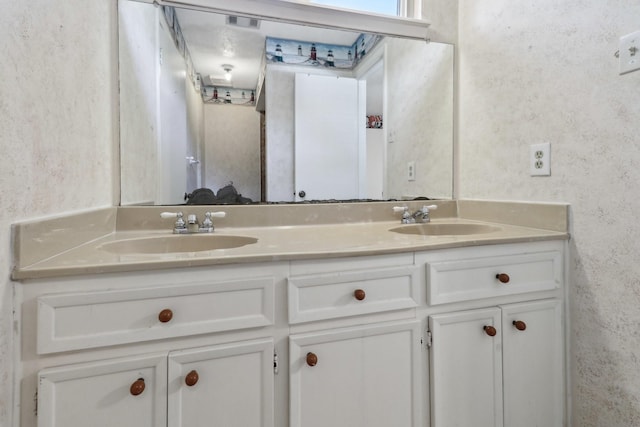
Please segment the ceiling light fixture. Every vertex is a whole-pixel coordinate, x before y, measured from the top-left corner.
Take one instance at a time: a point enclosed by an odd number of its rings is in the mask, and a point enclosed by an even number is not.
[[[231,71],[232,71],[234,67],[231,65],[227,64],[223,64],[222,67],[223,68],[225,72],[224,77],[227,81],[231,81],[232,77]]]

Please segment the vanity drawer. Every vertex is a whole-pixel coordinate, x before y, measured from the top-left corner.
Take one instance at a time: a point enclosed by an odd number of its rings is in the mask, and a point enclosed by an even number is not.
[[[399,267],[361,271],[339,272],[327,274],[318,274],[288,278],[289,310],[289,323],[293,324],[367,314],[416,307],[418,303],[418,291],[419,281],[417,268],[414,265]]]
[[[270,277],[214,283],[198,283],[138,289],[44,295],[38,298],[37,311],[37,353],[41,354],[138,342],[273,325],[274,313],[274,279]]]
[[[440,251],[428,256],[426,260],[427,294],[428,304],[432,305],[533,292],[556,290],[560,288],[563,278],[563,243],[555,241],[522,244],[487,246]]]

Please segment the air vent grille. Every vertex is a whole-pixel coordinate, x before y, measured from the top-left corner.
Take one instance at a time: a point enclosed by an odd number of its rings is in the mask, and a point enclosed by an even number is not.
[[[202,82],[207,86],[222,87],[233,87],[232,82],[227,80],[222,76],[208,75],[206,79]]]
[[[250,18],[231,15],[226,16],[226,21],[228,25],[236,26],[244,28],[258,29],[260,25],[260,20],[254,18]]]

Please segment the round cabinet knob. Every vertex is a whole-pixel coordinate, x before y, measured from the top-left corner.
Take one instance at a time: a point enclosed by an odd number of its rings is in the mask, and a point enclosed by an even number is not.
[[[525,322],[520,320],[514,320],[512,323],[517,330],[522,331],[526,330],[526,326],[527,327]]]
[[[366,295],[365,291],[361,289],[358,289],[354,291],[354,296],[356,300],[361,301],[365,299]]]
[[[496,279],[497,279],[502,283],[504,284],[509,283],[510,279],[509,275],[505,273],[498,273],[500,274],[496,274]]]
[[[311,367],[316,366],[316,365],[318,361],[317,355],[311,352],[308,352],[306,356],[306,361],[307,365]]]
[[[302,198],[306,197],[306,192],[304,191],[300,191],[298,194],[299,197]]]
[[[487,325],[483,327],[483,328],[486,334],[492,337],[496,335],[497,334],[497,330],[492,326]]]
[[[143,393],[145,389],[145,382],[143,378],[138,378],[130,387],[130,391],[131,395],[136,396],[137,396]]]
[[[199,376],[196,370],[191,370],[185,377],[185,384],[190,387],[194,386],[198,381],[199,380]]]
[[[172,310],[168,309],[164,309],[159,313],[158,318],[160,322],[165,323],[166,323],[172,320],[173,314]]]

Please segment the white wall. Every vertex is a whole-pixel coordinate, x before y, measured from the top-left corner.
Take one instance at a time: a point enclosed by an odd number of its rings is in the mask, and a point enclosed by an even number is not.
[[[199,158],[203,136],[202,113],[202,99],[187,75],[185,60],[176,47],[167,25],[162,9],[151,4],[133,1],[119,2],[119,46],[120,128],[120,173],[122,185],[121,205],[148,204],[182,204],[184,193],[198,187],[200,173],[198,164],[189,165],[184,157]],[[162,61],[158,60],[162,50]]]
[[[453,152],[451,148],[453,141],[453,49],[452,45],[397,39],[388,39],[386,48],[387,108],[386,115],[383,119],[388,138],[387,153],[387,191],[384,198],[400,198],[404,196],[425,196],[431,198],[452,198],[453,166]],[[415,181],[408,181],[406,174],[408,161],[415,161]]]
[[[231,182],[240,194],[255,201],[260,201],[260,113],[251,106],[214,104],[205,104],[204,108],[205,174],[204,186],[210,188],[215,192]]]
[[[294,74],[279,68],[268,66],[265,79],[266,119],[266,199],[270,201],[294,201],[294,123]]]
[[[386,169],[384,163],[384,143],[385,145],[384,129],[367,128],[365,132],[366,136],[366,193],[365,198],[380,200],[384,199],[384,193],[383,195],[385,174]]]
[[[188,166],[187,179],[187,192],[202,186],[203,179],[202,175],[203,171],[204,149],[204,125],[205,121],[204,114],[204,105],[200,91],[195,88],[191,80],[188,77],[185,81],[186,101],[187,135],[186,139],[187,143],[187,156],[193,157],[200,162]]]
[[[161,13],[159,13],[158,43],[162,53],[162,59],[159,63],[158,76],[158,117],[159,137],[157,154],[158,158],[157,195],[155,199],[155,204],[169,205],[184,203],[184,196],[187,191],[187,170],[191,168],[186,161],[187,153],[187,86],[186,65],[183,57],[177,48],[168,25]],[[135,114],[131,116],[122,116],[130,120],[135,120]],[[134,182],[127,185],[138,185]]]
[[[131,1],[118,3],[119,31],[119,59],[120,111],[125,120],[120,121],[120,141],[123,148],[120,152],[120,169],[122,186],[121,201],[123,205],[138,204],[149,204],[155,200],[158,175],[157,141],[159,136],[158,117],[157,119],[158,91],[156,75],[149,70],[157,70],[158,44],[156,36],[159,16],[159,9],[145,3]]]
[[[0,16],[0,50],[3,54],[0,63],[0,181],[0,367],[0,426],[11,426],[12,402],[12,304],[10,232],[11,223],[41,216],[111,205],[118,197],[114,190],[118,176],[114,142],[117,137],[117,56],[113,47],[117,45],[116,30],[116,2],[109,0],[76,1],[60,0],[43,0],[19,1],[1,0],[2,12]]]
[[[638,184],[640,180],[640,72],[619,77],[616,53],[619,36],[640,29],[640,3],[636,0],[531,0],[516,2],[509,0],[460,0],[460,50],[459,185],[461,198],[474,198],[561,201],[572,204],[571,318],[573,426],[640,426],[640,335],[637,330],[640,319],[640,237]],[[530,178],[528,167],[529,143],[551,142],[552,177]]]

